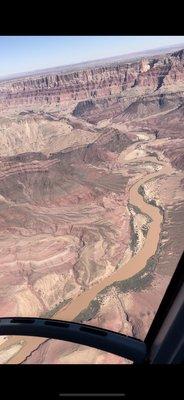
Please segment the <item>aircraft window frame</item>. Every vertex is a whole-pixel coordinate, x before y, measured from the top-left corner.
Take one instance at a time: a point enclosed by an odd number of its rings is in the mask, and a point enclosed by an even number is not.
[[[145,363],[149,362],[148,356],[151,350],[155,340],[169,314],[172,310],[172,306],[177,302],[177,298],[181,296],[181,292],[184,280],[184,253],[183,253],[165,293],[148,333],[144,341],[118,333],[100,328],[78,323],[65,321],[58,321],[49,319],[21,317],[7,318],[0,318],[0,334],[5,336],[5,334],[46,337],[52,339],[57,339],[82,344],[115,354],[119,355],[136,363]],[[184,308],[183,303],[181,308],[175,310],[175,321],[168,328],[168,334],[171,327],[172,333],[174,328],[178,329],[182,322]],[[181,329],[180,337],[182,338],[183,333]],[[176,342],[174,346],[178,346]]]
[[[173,274],[169,284],[163,297],[152,323],[145,338],[145,342],[148,347],[148,349],[150,349],[163,323],[163,322],[167,315],[177,295],[183,284],[184,280],[184,252],[183,252],[180,258],[176,268]]]

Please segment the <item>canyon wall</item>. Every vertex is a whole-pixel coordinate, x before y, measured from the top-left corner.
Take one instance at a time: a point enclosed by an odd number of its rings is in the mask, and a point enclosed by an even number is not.
[[[42,317],[76,321],[112,330],[141,339],[145,337],[176,266],[183,248],[184,204],[183,198],[184,170],[184,50],[173,53],[132,62],[93,67],[68,73],[54,73],[0,81],[0,256],[0,316]],[[128,363],[123,358],[75,344],[42,339],[21,338],[13,336],[0,338],[0,363]],[[156,236],[157,242],[154,255],[150,252],[152,248],[152,241]]]
[[[0,82],[0,107],[3,108],[20,104],[28,105],[38,103],[50,104],[54,102],[61,103],[106,97],[119,96],[130,89],[144,93],[157,91],[161,89],[162,91],[169,86],[177,85],[182,87],[184,79],[184,49],[170,54],[156,58],[146,59],[129,63],[121,63],[108,66],[93,68],[65,74],[58,74],[54,73],[49,75],[23,78],[8,80]]]

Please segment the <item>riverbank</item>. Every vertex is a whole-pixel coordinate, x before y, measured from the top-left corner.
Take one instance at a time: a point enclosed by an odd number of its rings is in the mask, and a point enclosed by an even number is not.
[[[142,271],[146,266],[149,259],[155,255],[159,240],[163,216],[160,214],[160,210],[154,205],[146,203],[139,191],[139,187],[149,180],[157,177],[163,174],[170,174],[172,169],[169,164],[162,163],[163,167],[158,171],[151,174],[148,174],[136,182],[130,189],[129,202],[134,206],[139,208],[141,212],[147,215],[151,220],[149,230],[144,244],[140,251],[135,255],[122,267],[117,270],[112,274],[99,283],[95,284],[88,290],[82,293],[63,308],[57,311],[52,317],[54,319],[66,320],[71,321],[77,318],[77,317],[83,310],[87,309],[92,300],[94,300],[99,293],[106,288],[116,282],[125,281]],[[25,346],[7,363],[20,363],[35,349],[46,340],[42,338],[27,338]]]

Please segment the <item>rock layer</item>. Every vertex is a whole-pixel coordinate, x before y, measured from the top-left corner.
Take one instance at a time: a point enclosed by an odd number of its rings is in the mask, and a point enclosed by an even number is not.
[[[74,102],[86,99],[90,107],[93,108],[93,99],[105,97],[122,95],[123,92],[132,88],[147,92],[163,89],[175,84],[183,86],[184,71],[183,67],[184,63],[184,50],[174,52],[174,53],[153,58],[134,62],[118,64],[79,71],[67,74],[54,74],[42,76],[37,76],[15,79],[8,81],[0,82],[0,103],[2,108],[19,104],[24,105],[39,103],[57,103]],[[78,110],[81,112],[81,105]]]
[[[77,315],[76,320],[107,328],[143,339],[150,325],[182,251],[183,203],[183,148],[184,144],[183,131],[184,116],[183,109],[184,50],[173,53],[133,62],[88,69],[66,74],[53,74],[0,82],[0,142],[1,146],[0,163],[0,316],[42,316],[51,317],[61,310],[66,310],[72,300],[126,265],[129,260],[140,252],[147,240],[151,222],[150,216],[131,204],[130,193],[132,186],[144,178],[144,185],[137,189],[146,202],[157,207],[163,218],[158,245],[154,258],[149,259],[145,270],[130,279],[115,283],[98,294],[90,303],[88,307]],[[92,363],[127,363],[127,360],[74,344],[45,341],[36,347],[36,339],[29,342],[22,338],[4,338],[0,345],[0,362],[51,363],[65,363],[84,362],[84,356]],[[170,175],[160,173],[164,164],[168,166]],[[149,175],[154,173],[154,177],[149,180]]]

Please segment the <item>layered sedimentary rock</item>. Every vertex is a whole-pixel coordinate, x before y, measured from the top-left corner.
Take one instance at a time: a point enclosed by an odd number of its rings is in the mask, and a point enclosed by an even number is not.
[[[72,73],[17,79],[0,83],[0,102],[1,106],[0,121],[0,274],[0,316],[44,316],[52,318],[66,315],[73,305],[73,319],[113,330],[144,339],[183,249],[183,171],[184,123],[183,50],[171,54],[117,65],[83,70]],[[38,344],[37,339],[5,338],[0,342],[0,362],[47,363],[84,363],[127,363],[124,359],[81,346],[42,339]],[[158,220],[153,236],[158,238],[154,256],[150,257],[149,244],[145,263],[141,264],[139,254],[143,254],[156,216]],[[128,279],[111,281],[112,275],[130,268],[133,257],[137,257],[139,272],[131,270]],[[96,293],[83,308],[74,305],[80,297],[89,292],[97,284],[99,288]],[[132,188],[137,188],[132,197]],[[106,279],[109,285],[102,285]]]
[[[120,63],[116,65],[83,70],[67,74],[53,74],[46,76],[29,77],[21,79],[5,81],[0,83],[0,103],[2,108],[12,105],[38,103],[51,103],[55,102],[60,103],[71,101],[75,102],[80,100],[122,95],[123,92],[132,88],[137,89],[143,92],[148,92],[162,89],[164,90],[169,86],[177,84],[183,87],[184,71],[183,72],[184,58],[184,51],[182,50],[165,56],[160,56],[156,58],[127,63]]]
[[[28,315],[44,313],[57,306],[59,302],[65,301],[80,291],[81,287],[87,286],[114,270],[117,263],[122,257],[127,246],[128,236],[129,216],[126,210],[126,198],[125,189],[128,178],[122,175],[94,168],[92,163],[98,165],[110,157],[103,149],[95,145],[90,147],[86,146],[79,148],[57,153],[47,157],[40,153],[29,153],[16,156],[2,158],[0,165],[0,199],[1,259],[1,285],[6,281],[5,287],[11,288],[10,292],[6,290],[1,290],[1,314],[7,315],[7,306],[11,315]]]

